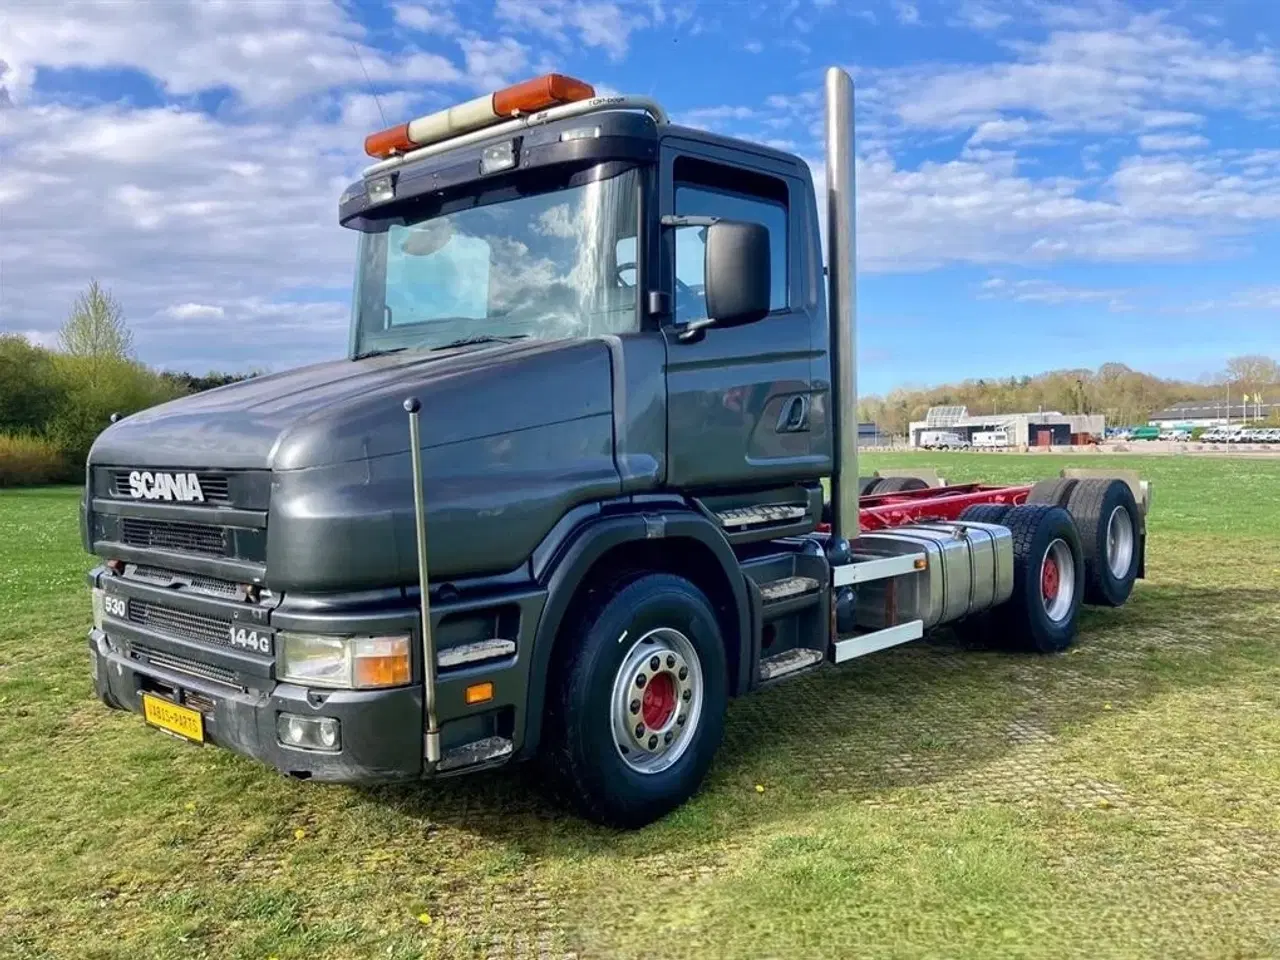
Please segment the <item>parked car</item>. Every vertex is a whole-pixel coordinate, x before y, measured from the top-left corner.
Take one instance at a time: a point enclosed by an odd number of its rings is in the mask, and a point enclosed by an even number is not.
[[[918,444],[921,449],[938,450],[965,449],[970,446],[968,440],[961,434],[954,431],[936,430],[926,430],[921,433]]]

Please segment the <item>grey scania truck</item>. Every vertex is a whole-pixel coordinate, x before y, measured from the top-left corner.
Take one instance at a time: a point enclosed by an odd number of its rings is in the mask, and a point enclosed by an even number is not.
[[[835,67],[826,74],[826,188],[820,200],[803,159],[768,147],[677,125],[648,97],[599,97],[583,82],[551,74],[373,135],[365,147],[376,160],[340,198],[339,221],[359,237],[348,357],[211,389],[117,420],[98,437],[89,457],[81,528],[93,555],[91,671],[100,700],[177,737],[236,751],[304,781],[419,781],[539,757],[587,817],[622,826],[644,825],[694,795],[718,748],[730,698],[913,639],[942,624],[1035,652],[1059,652],[1074,641],[1080,604],[1122,605],[1145,568],[1147,485],[1136,478],[1066,475],[1025,486],[945,485],[935,478],[858,476],[854,334],[854,171],[851,79]]]

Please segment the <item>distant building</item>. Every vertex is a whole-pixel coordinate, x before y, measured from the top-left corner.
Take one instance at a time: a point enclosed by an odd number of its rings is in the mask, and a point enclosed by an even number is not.
[[[860,422],[858,426],[858,444],[859,448],[889,446],[893,443],[891,436],[882,432],[875,422]]]
[[[1265,420],[1275,411],[1280,410],[1280,403],[1247,403],[1233,402],[1229,405],[1223,400],[1195,400],[1176,403],[1151,415],[1148,424],[1152,426],[1172,428],[1181,426],[1190,427],[1207,427],[1225,425],[1229,422],[1240,423],[1246,420]]]
[[[921,434],[927,430],[948,430],[959,434],[971,442],[974,434],[981,432],[1004,431],[1008,436],[1008,445],[1012,447],[1027,446],[1071,445],[1073,435],[1088,434],[1101,439],[1105,429],[1105,417],[1100,414],[1075,414],[1067,415],[1054,411],[1045,411],[1022,413],[998,413],[970,415],[965,406],[944,406],[930,408],[924,421],[913,421],[908,429],[910,446],[919,447]]]

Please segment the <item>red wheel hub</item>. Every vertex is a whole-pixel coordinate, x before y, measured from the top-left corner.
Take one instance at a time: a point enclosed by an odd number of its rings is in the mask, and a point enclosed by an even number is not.
[[[644,691],[642,703],[642,716],[645,726],[652,730],[659,730],[668,723],[676,709],[677,698],[676,694],[677,688],[675,678],[671,673],[663,672],[655,675],[651,678]]]
[[[1060,572],[1056,558],[1051,554],[1046,557],[1042,567],[1042,593],[1045,599],[1054,600],[1058,596],[1060,585]]]

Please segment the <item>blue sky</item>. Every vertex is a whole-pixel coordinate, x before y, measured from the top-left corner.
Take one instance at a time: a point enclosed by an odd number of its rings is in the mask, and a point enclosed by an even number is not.
[[[554,68],[609,90],[652,94],[680,121],[776,144],[808,159],[821,178],[821,74],[830,62],[848,67],[858,83],[861,389],[877,393],[898,386],[1119,361],[1164,375],[1193,377],[1219,369],[1232,354],[1280,352],[1280,6],[1268,0],[1156,4],[1022,0],[788,0],[499,0],[374,2],[217,0],[45,4],[17,0],[0,21],[0,327],[48,341],[89,275],[104,281],[124,303],[143,360],[175,368],[281,368],[342,354],[354,243],[335,221],[337,195],[363,165],[363,134],[395,122]]]

